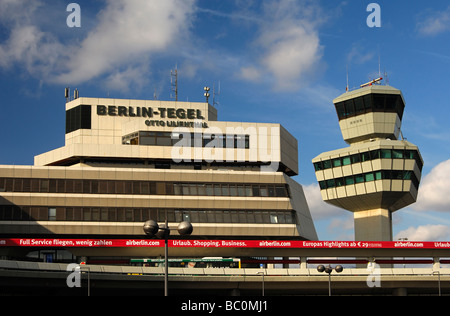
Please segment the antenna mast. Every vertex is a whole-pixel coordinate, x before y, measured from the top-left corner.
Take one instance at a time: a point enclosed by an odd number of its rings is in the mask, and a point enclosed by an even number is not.
[[[348,69],[348,65],[347,63],[346,70],[346,77],[347,81],[346,92],[350,91],[349,90],[349,78]]]
[[[220,80],[219,83],[218,92],[216,92],[215,86],[215,82],[213,85],[213,103],[212,105],[214,106],[219,105],[219,101],[218,103],[216,96],[220,96],[221,89],[220,84]]]
[[[178,76],[177,67],[176,65],[175,70],[171,70],[171,92],[172,92],[176,95],[174,96],[171,94],[171,98],[175,98],[175,101],[178,101]]]

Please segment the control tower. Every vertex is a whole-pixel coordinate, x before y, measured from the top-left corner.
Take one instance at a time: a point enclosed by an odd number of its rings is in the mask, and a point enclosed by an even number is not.
[[[351,146],[345,148],[323,153],[313,159],[316,176],[320,186],[322,198],[326,202],[354,213],[355,241],[392,241],[392,213],[415,202],[417,197],[423,162],[418,147],[402,138],[401,125],[405,106],[405,102],[401,91],[392,87],[379,84],[381,77],[361,86],[359,89],[347,92],[333,100],[336,109],[343,138]]]

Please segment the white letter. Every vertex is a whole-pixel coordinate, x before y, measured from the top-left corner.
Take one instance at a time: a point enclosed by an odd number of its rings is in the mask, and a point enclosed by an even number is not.
[[[381,287],[381,278],[380,276],[381,272],[380,267],[378,264],[371,262],[370,264],[369,262],[367,269],[367,270],[372,273],[367,277],[366,282],[367,286],[371,288],[376,287]]]
[[[75,3],[71,3],[67,6],[66,10],[67,12],[71,12],[73,13],[69,14],[66,20],[66,23],[68,27],[81,27],[81,9],[79,4]]]
[[[258,131],[259,141],[259,147],[258,151],[259,155],[259,161],[265,163],[270,162],[270,165],[261,165],[261,172],[275,172],[278,170],[280,158],[280,140],[276,133],[278,132],[277,128],[271,127],[270,138],[268,134],[268,129],[265,127],[259,127]],[[268,152],[270,148],[270,153]]]
[[[80,266],[77,264],[69,264],[66,269],[66,271],[74,271],[67,277],[66,282],[67,286],[71,288],[76,287],[81,287],[81,275]]]
[[[381,27],[381,8],[379,4],[375,3],[370,3],[367,7],[367,12],[372,12],[367,18],[367,25],[372,28],[373,27]]]
[[[189,129],[180,127],[181,128],[175,128],[172,132],[171,136],[172,140],[180,139],[177,143],[172,146],[171,153],[172,160],[176,163],[185,162],[191,162],[192,157],[191,136]]]

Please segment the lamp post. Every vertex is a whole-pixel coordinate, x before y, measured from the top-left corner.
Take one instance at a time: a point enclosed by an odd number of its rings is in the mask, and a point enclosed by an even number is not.
[[[265,295],[264,293],[265,293],[264,289],[265,291],[264,280],[264,276],[265,272],[258,272],[257,275],[262,275],[262,296],[266,296]]]
[[[168,240],[170,233],[171,228],[168,227],[168,221],[166,216],[165,224],[159,226],[158,223],[153,220],[145,221],[143,229],[146,235],[151,236],[155,236],[159,238],[163,238],[165,241],[165,273],[164,282],[165,296],[168,296]],[[179,224],[177,228],[178,232],[181,236],[186,236],[192,234],[193,230],[192,224],[186,221],[184,221]]]
[[[343,267],[340,265],[338,265],[334,268],[333,268],[329,265],[325,267],[324,265],[320,265],[318,266],[317,267],[317,271],[321,273],[324,272],[328,274],[329,278],[329,296],[331,296],[331,274],[334,269],[337,273],[341,273],[343,271]]]

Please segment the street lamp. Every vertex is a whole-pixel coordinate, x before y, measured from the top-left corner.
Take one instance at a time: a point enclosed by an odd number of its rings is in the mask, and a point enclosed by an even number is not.
[[[324,265],[320,265],[318,266],[317,267],[317,271],[321,273],[324,272],[328,274],[329,278],[329,296],[331,296],[331,274],[334,269],[337,273],[341,273],[343,271],[343,267],[340,265],[338,265],[334,268],[333,268],[329,265],[325,267]]]
[[[262,296],[266,296],[264,294],[265,291],[263,290],[265,289],[264,282],[264,276],[265,272],[258,272],[257,275],[262,275]]]
[[[165,240],[165,275],[164,282],[165,296],[168,296],[168,240],[170,233],[171,228],[168,227],[168,222],[166,217],[165,225],[163,223],[160,227],[157,222],[153,220],[149,220],[144,223],[143,229],[146,235],[151,236],[155,236]],[[186,221],[184,221],[179,224],[177,228],[178,232],[181,236],[186,236],[192,234],[193,230],[192,224]]]
[[[210,88],[208,87],[204,87],[204,91],[205,91],[204,95],[206,99],[206,102],[207,104],[210,96],[210,92],[209,94]]]

